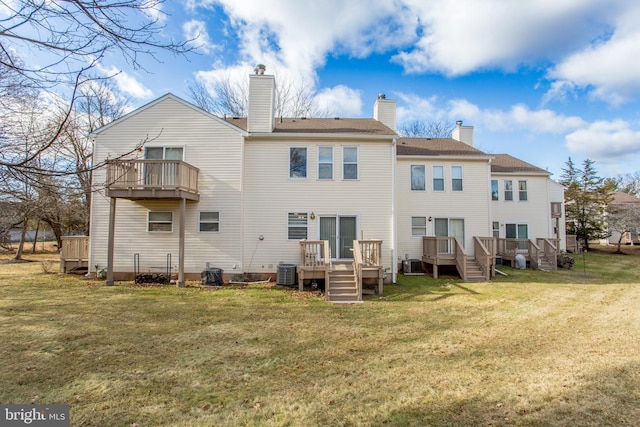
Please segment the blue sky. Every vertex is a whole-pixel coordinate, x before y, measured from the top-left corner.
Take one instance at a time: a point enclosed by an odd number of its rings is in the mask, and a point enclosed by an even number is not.
[[[117,86],[131,97],[133,106],[139,106],[169,91],[188,100],[188,83],[196,78],[203,82],[216,76],[228,74],[246,78],[258,62],[267,65],[267,72],[310,84],[318,94],[318,102],[333,115],[345,117],[371,117],[376,96],[380,92],[397,101],[399,123],[410,120],[443,121],[453,125],[457,119],[475,127],[476,147],[490,153],[507,153],[551,171],[557,180],[569,156],[579,165],[586,157],[596,161],[597,171],[605,177],[640,171],[640,2],[626,0],[296,0],[170,0],[164,3],[159,15],[165,26],[164,37],[196,39],[199,54],[184,58],[161,54],[162,64],[150,60],[145,64],[151,73],[132,69],[115,58],[105,58],[103,70],[121,70]]]

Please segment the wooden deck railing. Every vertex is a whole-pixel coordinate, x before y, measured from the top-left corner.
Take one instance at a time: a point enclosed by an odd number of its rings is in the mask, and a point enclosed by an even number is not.
[[[363,278],[378,279],[377,293],[382,295],[383,287],[383,278],[384,274],[383,270],[382,253],[382,240],[354,240],[353,246],[354,248],[354,259],[353,263],[358,289],[359,298],[362,299]]]
[[[88,251],[89,240],[89,236],[62,236],[61,243],[62,244],[60,254],[60,265],[61,271],[66,273],[71,268],[83,266],[88,267],[89,249]]]
[[[531,268],[538,269],[542,260],[546,261],[551,265],[553,269],[557,268],[557,251],[558,239],[537,238],[535,242],[529,239],[499,238],[497,244],[497,254],[511,260],[515,259],[516,255],[520,254],[524,256],[529,260]]]
[[[198,189],[198,179],[199,169],[183,161],[177,160],[115,160],[107,163],[107,188],[112,189],[131,189],[135,190],[166,189],[182,190],[197,193]]]
[[[324,279],[327,284],[330,270],[331,272],[331,254],[329,242],[325,240],[305,240],[300,240],[300,264],[297,269],[298,271],[298,280],[299,290],[302,291],[305,278],[314,279]]]
[[[423,256],[437,262],[444,260],[455,260],[455,252],[454,237],[425,236],[423,239]]]

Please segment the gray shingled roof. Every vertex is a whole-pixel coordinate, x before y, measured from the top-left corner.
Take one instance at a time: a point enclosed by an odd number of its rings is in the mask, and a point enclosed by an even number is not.
[[[634,196],[627,193],[620,191],[616,191],[618,192],[613,193],[613,199],[612,204],[633,203],[640,203],[640,199]]]
[[[450,138],[398,138],[396,149],[397,155],[410,156],[484,156],[489,157],[491,156],[463,142]]]
[[[506,154],[495,154],[491,164],[491,171],[497,173],[523,173],[550,174],[548,171],[535,166]]]
[[[345,134],[380,135],[384,135],[395,136],[395,132],[380,122],[372,118],[282,118],[284,119],[277,118],[274,122],[274,128],[273,133],[312,133]],[[247,118],[232,118],[226,117],[226,121],[242,129],[247,130]]]

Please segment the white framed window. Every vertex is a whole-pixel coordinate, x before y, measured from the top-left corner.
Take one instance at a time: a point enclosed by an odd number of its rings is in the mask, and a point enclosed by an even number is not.
[[[513,184],[512,180],[505,180],[504,183],[504,200],[507,201],[512,201],[513,199]]]
[[[220,232],[220,213],[216,211],[204,212],[205,211],[199,213],[199,232]]]
[[[289,152],[289,178],[307,178],[307,147],[290,147]]]
[[[157,146],[155,147],[151,146],[149,147],[145,147],[145,159],[150,160],[183,160],[184,151],[183,147],[167,146]]]
[[[444,167],[442,166],[433,166],[433,191],[444,191]]]
[[[451,166],[451,179],[452,191],[463,191],[463,171],[462,166]]]
[[[491,180],[491,193],[492,201],[498,201],[499,199],[499,195],[498,180]]]
[[[343,180],[358,180],[358,147],[343,147]]]
[[[308,217],[307,213],[292,212],[288,214],[288,240],[297,240],[306,239],[308,234],[307,229],[308,231]]]
[[[492,224],[492,233],[493,237],[499,238],[500,236],[500,232],[499,234],[500,229],[500,225],[498,221],[493,221]]]
[[[521,181],[518,181],[519,195],[519,201],[526,201],[528,200],[527,187],[527,181],[523,180],[519,180]]]
[[[173,212],[169,211],[148,211],[148,232],[172,232],[173,218]]]
[[[322,146],[318,148],[318,179],[323,179],[329,180],[333,179],[333,147]]]
[[[411,191],[425,191],[425,165],[411,165]]]
[[[412,224],[411,233],[412,237],[421,237],[427,235],[427,221],[426,217],[422,216],[417,216],[415,217],[411,217],[411,226]]]

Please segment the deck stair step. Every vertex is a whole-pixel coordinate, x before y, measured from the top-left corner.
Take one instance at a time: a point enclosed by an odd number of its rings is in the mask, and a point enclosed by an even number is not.
[[[329,282],[326,291],[326,296],[327,300],[336,303],[359,303],[361,300],[358,290],[354,271],[351,264],[338,264],[333,266],[333,270],[329,272]]]
[[[466,277],[463,279],[467,282],[483,282],[487,281],[487,279],[479,264],[477,262],[473,257],[467,257],[466,262]]]

